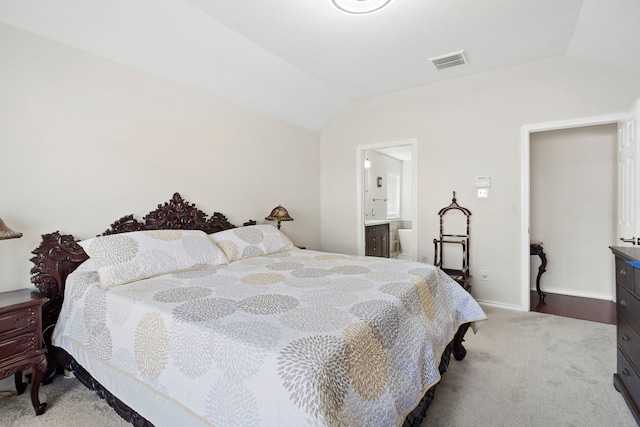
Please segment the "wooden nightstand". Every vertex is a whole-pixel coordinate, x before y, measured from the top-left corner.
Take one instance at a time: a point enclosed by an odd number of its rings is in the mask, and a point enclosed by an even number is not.
[[[29,289],[0,293],[0,380],[15,373],[15,383],[18,394],[22,394],[26,388],[26,384],[22,382],[22,371],[30,367],[34,370],[31,379],[31,399],[37,416],[44,414],[47,403],[41,403],[38,396],[39,387],[47,367],[46,349],[42,347],[42,322],[41,307],[48,299],[37,292]]]

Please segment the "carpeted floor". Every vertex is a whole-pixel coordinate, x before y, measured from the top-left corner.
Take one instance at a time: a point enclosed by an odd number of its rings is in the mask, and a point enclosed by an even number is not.
[[[636,424],[622,397],[612,386],[612,375],[616,367],[616,337],[615,326],[531,312],[524,313],[484,306],[488,319],[475,336],[470,330],[466,338],[467,358],[460,362],[452,359],[449,369],[436,391],[435,398],[422,427],[574,426],[578,427],[630,427]],[[48,403],[47,411],[41,416],[35,417],[28,391],[20,396],[0,398],[0,426],[23,427],[124,426],[128,425],[101,399],[87,389],[75,379],[58,378],[52,384],[41,387],[40,398]],[[13,389],[12,379],[0,381],[0,390]]]
[[[616,369],[616,326],[533,312],[519,312],[484,306],[488,318],[475,336],[471,331],[466,336],[467,357],[462,361],[452,360],[442,382],[437,387],[434,400],[421,426],[432,427],[474,426],[478,427],[521,426],[631,427],[637,425],[623,398],[613,387],[613,374]]]
[[[42,402],[47,402],[46,412],[42,415],[36,416],[30,399],[29,388],[21,395],[4,398],[0,398],[0,426],[11,427],[92,427],[131,426],[115,413],[104,400],[88,389],[75,378],[57,377],[52,384],[41,386],[39,395]],[[2,390],[13,390],[13,378],[8,382],[2,381]]]

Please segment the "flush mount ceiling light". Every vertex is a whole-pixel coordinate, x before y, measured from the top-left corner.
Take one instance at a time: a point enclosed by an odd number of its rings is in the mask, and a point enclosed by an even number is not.
[[[333,4],[339,9],[344,12],[352,14],[364,14],[373,12],[378,10],[382,8],[388,4],[392,0],[332,0]]]

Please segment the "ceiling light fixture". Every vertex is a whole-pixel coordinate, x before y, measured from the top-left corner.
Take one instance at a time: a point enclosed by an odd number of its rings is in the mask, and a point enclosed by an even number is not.
[[[365,14],[373,12],[379,10],[388,4],[392,0],[332,0],[335,7],[344,12],[352,14]]]

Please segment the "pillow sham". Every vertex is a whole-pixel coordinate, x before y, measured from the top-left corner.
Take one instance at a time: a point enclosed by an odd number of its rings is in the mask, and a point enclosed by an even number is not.
[[[205,232],[200,230],[147,230],[102,236],[97,237],[78,242],[92,260],[100,278],[101,287],[105,289],[151,277],[172,272],[188,270],[210,265],[224,264],[229,263],[223,252],[210,240]]]
[[[293,242],[274,226],[267,224],[262,225],[255,225],[236,228],[226,230],[208,235],[222,250],[230,262],[246,258],[269,254],[294,248]]]

